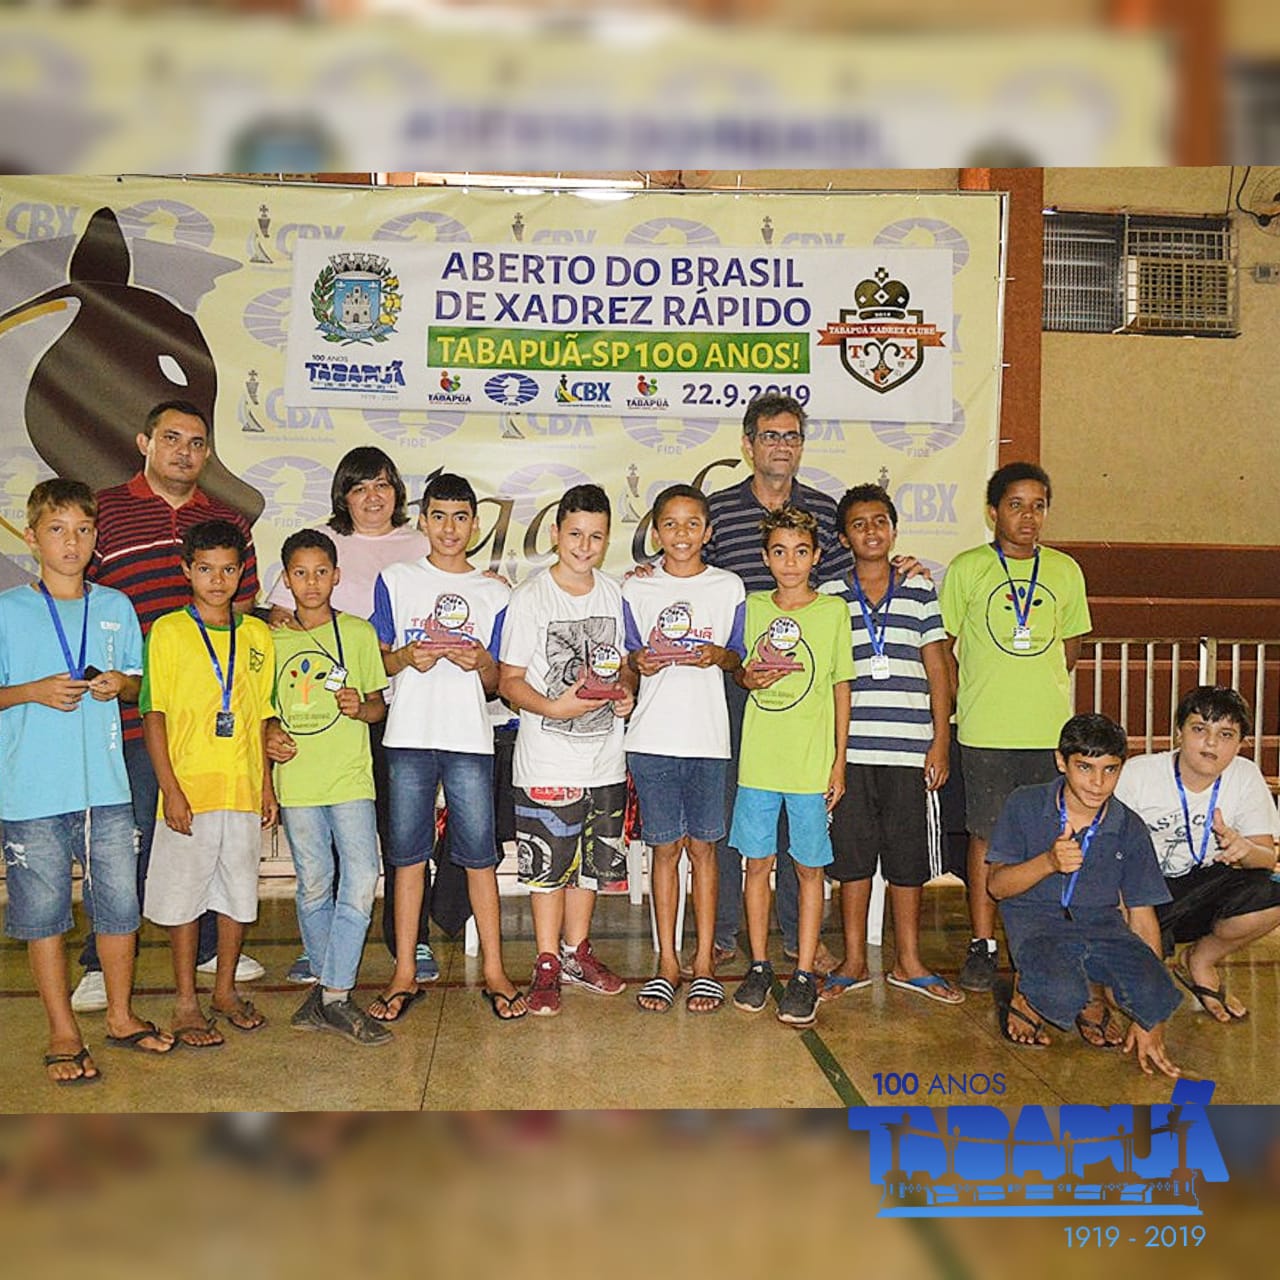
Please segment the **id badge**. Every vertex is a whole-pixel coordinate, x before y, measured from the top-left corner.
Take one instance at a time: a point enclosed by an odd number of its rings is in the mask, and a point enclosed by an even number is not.
[[[887,655],[881,654],[873,654],[869,662],[870,672],[872,680],[885,680],[891,677],[890,661]]]
[[[1015,626],[1013,634],[1013,648],[1016,650],[1030,650],[1032,643],[1032,633],[1030,628],[1025,626]]]
[[[215,718],[215,736],[221,738],[230,738],[234,736],[235,724],[235,713],[230,711],[217,711]]]
[[[348,673],[345,667],[338,664],[334,664],[324,682],[323,687],[328,692],[335,693],[343,687]]]

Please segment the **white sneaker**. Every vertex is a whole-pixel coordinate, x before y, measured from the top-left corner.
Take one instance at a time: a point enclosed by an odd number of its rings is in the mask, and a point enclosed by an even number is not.
[[[234,977],[234,982],[249,982],[262,978],[265,973],[264,967],[253,957],[243,953],[239,957]],[[202,974],[215,975],[217,968],[217,961],[215,957],[197,966],[197,972]]]
[[[108,1007],[104,976],[101,971],[85,971],[71,997],[71,1007],[74,1013],[88,1013],[104,1011]]]

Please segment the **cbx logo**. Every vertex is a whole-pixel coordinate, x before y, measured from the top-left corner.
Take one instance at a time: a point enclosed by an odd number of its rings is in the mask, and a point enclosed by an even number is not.
[[[558,403],[581,403],[610,404],[610,383],[606,381],[578,381],[570,384],[567,379],[567,375],[561,375],[554,397]]]
[[[900,486],[894,496],[895,504],[904,520],[911,523],[957,523],[955,501],[958,484],[907,483]]]

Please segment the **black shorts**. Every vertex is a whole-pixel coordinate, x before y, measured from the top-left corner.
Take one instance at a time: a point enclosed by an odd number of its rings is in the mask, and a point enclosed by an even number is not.
[[[973,747],[962,744],[960,749],[966,804],[966,828],[971,835],[984,840],[988,840],[1005,803],[1014,790],[1021,786],[1050,782],[1058,776],[1055,753],[1052,749],[1001,749]]]
[[[514,788],[519,880],[533,891],[548,891],[569,887],[597,890],[614,889],[628,880],[623,834],[626,781],[593,788],[562,787]]]
[[[831,832],[834,860],[825,872],[832,880],[842,883],[872,878],[879,862],[883,876],[890,884],[907,887],[920,887],[931,878],[929,854],[928,811],[929,798],[925,788],[923,768],[861,764],[845,764],[846,791],[832,813]]]
[[[1273,881],[1268,870],[1256,868],[1239,869],[1220,863],[1211,863],[1180,876],[1165,878],[1174,901],[1155,907],[1161,930],[1164,953],[1170,955],[1176,943],[1191,943],[1209,934],[1217,920],[1246,915],[1280,906],[1280,882]]]

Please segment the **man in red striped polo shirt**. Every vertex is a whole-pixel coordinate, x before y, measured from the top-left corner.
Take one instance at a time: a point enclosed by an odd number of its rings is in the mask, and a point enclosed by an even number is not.
[[[98,543],[86,577],[127,594],[138,616],[144,639],[159,616],[188,605],[191,591],[181,569],[181,540],[188,527],[209,519],[225,519],[239,526],[250,539],[235,608],[241,612],[253,608],[259,587],[250,527],[244,515],[198,488],[199,477],[210,456],[208,423],[198,406],[178,399],[157,404],[149,413],[136,443],[145,460],[142,470],[126,483],[98,492]],[[131,787],[134,817],[140,832],[138,887],[140,901],[148,867],[157,811],[158,785],[143,741],[141,722],[135,705],[121,705],[125,760]],[[79,1013],[107,1008],[94,934],[89,934],[79,960],[86,971],[72,997],[72,1007]],[[201,919],[198,964],[211,972],[216,961],[216,916],[211,911]],[[235,980],[242,982],[263,976],[258,961],[242,953]]]

